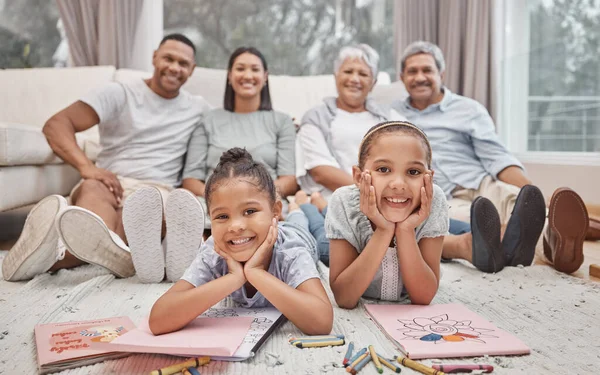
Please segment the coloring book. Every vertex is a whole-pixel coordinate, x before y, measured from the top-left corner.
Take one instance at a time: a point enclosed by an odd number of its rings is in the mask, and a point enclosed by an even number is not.
[[[34,329],[38,360],[38,367],[41,374],[60,371],[70,368],[89,365],[101,361],[123,357],[129,353],[116,352],[114,348],[109,345],[111,341],[135,328],[133,323],[128,317],[114,317],[112,318],[85,321],[44,324],[36,325]]]
[[[273,308],[248,309],[244,308],[211,308],[179,331],[156,336],[151,333],[148,324],[148,318],[143,319],[136,328],[112,341],[111,346],[116,350],[124,352],[157,353],[184,356],[209,356],[214,360],[240,361],[251,357],[281,321],[283,316],[280,312]]]
[[[511,355],[530,354],[530,349],[524,343],[514,336],[498,328],[461,304],[444,304],[424,306],[412,305],[386,305],[368,304],[364,306],[368,313],[379,327],[398,347],[404,356],[414,359],[470,357],[489,355]]]

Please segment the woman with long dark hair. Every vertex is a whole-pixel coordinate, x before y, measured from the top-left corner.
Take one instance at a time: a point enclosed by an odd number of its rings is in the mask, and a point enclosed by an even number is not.
[[[283,197],[293,194],[297,190],[294,153],[295,141],[295,128],[289,116],[273,110],[268,85],[268,70],[266,60],[260,51],[253,47],[240,47],[233,52],[229,60],[224,102],[224,108],[212,110],[204,115],[202,123],[193,134],[189,145],[185,168],[183,174],[183,187],[200,196],[204,196],[204,184],[216,166],[223,152],[233,147],[242,147],[247,149],[254,159],[264,164],[275,183],[278,193]]]

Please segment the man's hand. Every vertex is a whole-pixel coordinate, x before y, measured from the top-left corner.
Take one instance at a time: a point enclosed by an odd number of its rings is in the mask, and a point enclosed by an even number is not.
[[[270,227],[266,238],[253,255],[244,265],[244,272],[246,273],[252,269],[256,269],[267,270],[267,266],[271,259],[272,255],[273,247],[277,239],[278,233],[278,223],[276,218],[273,218],[272,223]]]
[[[430,173],[425,173],[423,180],[424,186],[420,187],[421,203],[420,207],[411,214],[408,218],[401,222],[397,223],[396,228],[396,236],[398,236],[401,231],[409,231],[413,233],[416,228],[426,220],[429,216],[431,208],[431,203],[433,196],[433,187],[432,178]]]
[[[246,278],[244,273],[244,269],[241,263],[232,258],[230,255],[218,248],[218,247],[215,241],[214,246],[214,251],[222,257],[224,258],[228,267],[228,272],[239,280],[240,285],[242,285],[246,282]]]
[[[385,230],[393,231],[395,224],[387,220],[380,212],[377,206],[376,199],[375,189],[371,182],[371,178],[370,171],[366,170],[361,173],[361,177],[359,186],[360,196],[360,209],[376,227]]]
[[[94,165],[90,165],[80,169],[79,171],[83,179],[90,179],[97,180],[103,183],[115,196],[118,202],[120,202],[123,196],[123,189],[116,175],[109,171],[99,168]]]

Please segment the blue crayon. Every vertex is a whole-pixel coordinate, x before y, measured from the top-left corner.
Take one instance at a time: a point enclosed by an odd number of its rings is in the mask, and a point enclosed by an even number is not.
[[[350,342],[346,353],[344,357],[343,363],[344,367],[347,367],[349,365],[349,361],[352,354],[352,352],[354,348],[354,343],[352,342]]]
[[[366,353],[367,349],[368,348],[364,348],[360,350],[347,362],[347,366],[351,366],[349,365],[351,364],[363,354]]]
[[[372,360],[372,357],[369,355],[366,357],[360,362],[351,370],[351,374],[354,375],[360,371],[364,366]]]

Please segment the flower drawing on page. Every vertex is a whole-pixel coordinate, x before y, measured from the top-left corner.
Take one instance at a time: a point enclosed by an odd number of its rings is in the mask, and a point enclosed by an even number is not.
[[[448,314],[444,314],[428,318],[417,317],[412,320],[407,320],[399,319],[397,320],[405,326],[398,329],[409,340],[417,340],[431,342],[435,344],[453,342],[465,342],[463,341],[485,343],[483,339],[490,338],[498,338],[490,334],[495,330],[489,329],[472,327],[470,320],[457,321],[449,319]]]

